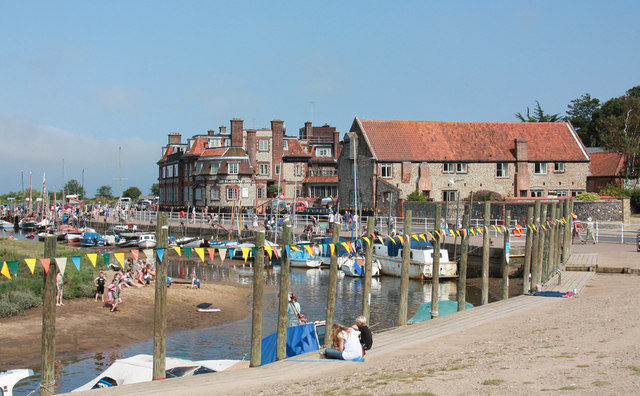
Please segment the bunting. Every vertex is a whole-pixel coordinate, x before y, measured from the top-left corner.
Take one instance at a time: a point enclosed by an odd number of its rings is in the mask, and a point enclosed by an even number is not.
[[[241,248],[244,260],[245,264],[246,263],[249,256],[250,248],[248,247],[243,247]]]
[[[156,259],[155,258],[154,251],[153,249],[143,249],[143,253],[144,253],[146,258],[152,260]]]
[[[40,260],[45,272],[45,274],[48,274],[49,269],[50,265],[50,259],[40,259]]]
[[[56,257],[55,260],[56,264],[58,267],[63,277],[66,266],[67,258],[65,257]]]
[[[181,250],[179,246],[174,246],[172,247],[174,251],[179,255],[177,256],[181,256]]]
[[[36,259],[25,259],[25,263],[26,263],[32,275],[33,274],[34,274],[35,267],[36,261]]]
[[[218,253],[220,257],[221,263],[221,264],[223,263],[225,259],[225,255],[227,250],[226,248],[220,248],[222,249],[218,249]]]
[[[139,259],[139,250],[137,249],[131,249],[130,251],[135,261],[138,261]]]
[[[237,249],[233,248],[229,248],[228,250],[229,254],[229,259],[233,259],[233,258],[235,255],[235,250]]]
[[[160,262],[162,263],[165,250],[164,248],[158,248],[157,251],[157,255]]]
[[[333,256],[335,253],[335,244],[331,243],[333,244],[329,244],[331,252],[331,256]]]
[[[87,257],[93,266],[94,267],[96,266],[97,256],[98,255],[93,253],[89,253],[88,252]]]
[[[272,255],[272,247],[270,246],[265,245],[264,248],[267,253],[269,258],[271,259]]]
[[[314,255],[313,246],[311,245],[304,245],[305,248],[309,254],[313,257],[316,255]]]
[[[190,259],[192,248],[190,247],[184,247],[183,249],[188,260],[189,259]]]
[[[0,270],[0,274],[1,274],[9,279],[11,279],[11,275],[9,271],[6,260],[2,265],[2,269]]]
[[[211,248],[207,248],[207,252],[209,256],[211,262],[212,261],[213,263],[215,254],[215,249]]]
[[[18,261],[8,261],[7,263],[12,273],[16,276],[18,275]]]
[[[74,264],[78,271],[80,271],[81,256],[74,256],[72,257],[71,257],[73,265]]]
[[[200,248],[194,248],[195,251],[198,256],[201,260],[201,262],[204,262],[204,248],[198,247]]]
[[[123,252],[116,252],[118,253],[114,253],[114,256],[121,267],[122,268],[126,270],[124,263],[125,257],[125,253]]]

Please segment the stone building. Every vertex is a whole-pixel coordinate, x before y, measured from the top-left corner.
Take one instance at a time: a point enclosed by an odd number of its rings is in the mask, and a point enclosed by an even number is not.
[[[508,197],[574,196],[585,191],[590,157],[570,123],[470,122],[402,121],[362,120],[356,117],[349,132],[343,139],[343,150],[338,162],[339,192],[339,204],[341,208],[350,208],[357,201],[359,207],[377,212],[397,214],[408,195],[416,191],[432,201],[454,201],[468,198],[473,192],[492,191]],[[354,165],[356,185],[354,194]]]

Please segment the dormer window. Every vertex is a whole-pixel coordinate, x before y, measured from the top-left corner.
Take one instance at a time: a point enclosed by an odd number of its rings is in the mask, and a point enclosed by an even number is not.
[[[239,163],[237,162],[229,162],[228,165],[228,174],[238,174],[239,172]]]

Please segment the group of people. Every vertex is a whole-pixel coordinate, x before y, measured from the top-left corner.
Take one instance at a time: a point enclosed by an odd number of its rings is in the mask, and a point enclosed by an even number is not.
[[[109,307],[111,312],[116,312],[118,305],[122,303],[121,292],[126,288],[141,288],[151,284],[155,279],[155,270],[151,264],[147,263],[143,260],[140,261],[129,258],[126,263],[125,268],[116,271],[108,285],[104,271],[100,271],[99,275],[94,279],[94,283],[96,290],[94,301],[98,303],[98,297],[103,304],[103,307]],[[106,285],[107,296],[105,300],[105,287]]]
[[[595,231],[593,220],[590,216],[589,218],[588,216],[586,225],[584,227],[579,219],[576,214],[572,214],[572,243],[574,243],[577,238],[582,244],[586,244],[590,241],[594,244],[596,244]],[[584,232],[585,237],[581,236]]]
[[[356,319],[356,323],[351,327],[347,327],[337,323],[333,324],[331,331],[332,346],[322,351],[320,356],[331,359],[352,360],[362,358],[365,354],[367,350],[371,348],[373,341],[371,330],[367,327],[367,320],[365,316],[360,316]]]

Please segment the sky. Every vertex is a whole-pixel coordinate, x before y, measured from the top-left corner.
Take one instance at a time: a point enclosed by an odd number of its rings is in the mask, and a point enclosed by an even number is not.
[[[354,118],[389,120],[517,121],[513,114],[534,107],[537,99],[545,112],[565,114],[569,103],[587,92],[603,101],[623,95],[627,89],[640,84],[640,1],[321,1],[153,1],[13,1],[0,4],[0,159],[0,194],[29,188],[30,173],[34,189],[41,189],[44,174],[48,190],[60,190],[62,183],[74,179],[84,185],[88,197],[94,197],[99,186],[110,185],[115,196],[133,185],[147,195],[158,176],[157,164],[169,133],[180,132],[184,139],[226,125],[229,130],[231,118],[242,118],[246,128],[268,128],[272,119],[284,120],[288,136],[295,136],[306,121],[334,126],[343,133],[349,131]]]

